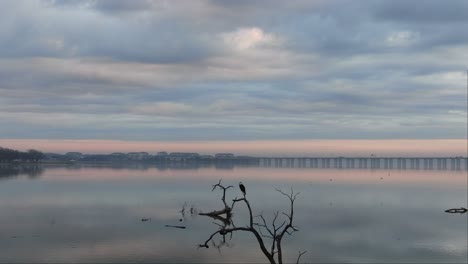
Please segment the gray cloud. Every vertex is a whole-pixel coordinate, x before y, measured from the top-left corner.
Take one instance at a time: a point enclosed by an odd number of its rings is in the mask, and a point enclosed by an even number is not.
[[[105,12],[128,12],[146,10],[152,8],[154,1],[146,0],[135,0],[131,1],[119,0],[100,0],[94,2],[94,7],[98,10]]]
[[[255,1],[71,1],[1,1],[0,7],[0,137],[106,138],[125,139],[169,140],[182,139],[271,139],[320,138],[464,138],[466,134],[466,78],[463,71],[467,67],[468,41],[462,14],[467,7],[463,1],[430,1],[421,9],[416,9],[414,1],[363,1],[359,2],[333,1]]]
[[[135,12],[147,10],[151,8],[155,5],[156,1],[152,0],[134,0],[130,1],[124,0],[42,0],[47,5],[64,8],[78,8],[76,7],[95,9],[102,12],[107,13],[120,13]]]
[[[468,2],[461,0],[453,0],[448,3],[444,1],[436,0],[432,0],[424,1],[424,4],[417,1],[411,1],[398,0],[394,1],[378,1],[380,2],[377,6],[375,14],[377,18],[393,21],[396,21],[408,23],[416,22],[433,24],[444,23],[468,21],[466,14],[468,11]]]

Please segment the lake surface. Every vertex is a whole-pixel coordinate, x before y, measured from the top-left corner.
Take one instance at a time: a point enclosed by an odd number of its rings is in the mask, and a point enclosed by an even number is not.
[[[134,165],[116,168],[101,166],[3,168],[0,173],[0,262],[101,262],[110,263],[157,262],[198,263],[243,262],[252,263],[267,262],[252,234],[238,232],[221,248],[198,248],[217,228],[212,219],[195,214],[223,208],[220,191],[211,191],[213,185],[221,178],[226,185],[235,185],[227,193],[227,200],[242,196],[236,184],[241,180],[247,188],[247,195],[255,215],[262,213],[270,221],[274,211],[289,211],[289,201],[274,189],[278,188],[286,191],[292,188],[300,193],[295,203],[295,222],[300,231],[283,239],[284,262],[295,262],[299,250],[309,252],[302,257],[303,262],[408,263],[467,263],[467,214],[447,214],[444,210],[456,207],[467,207],[467,170],[393,170],[231,167],[226,168],[170,169]],[[238,227],[246,224],[247,212],[245,206],[236,206],[233,219]],[[164,225],[181,225],[187,229],[168,228]],[[186,203],[185,216],[180,212]],[[142,222],[142,217],[152,220]],[[216,237],[214,241],[219,242],[222,238]]]

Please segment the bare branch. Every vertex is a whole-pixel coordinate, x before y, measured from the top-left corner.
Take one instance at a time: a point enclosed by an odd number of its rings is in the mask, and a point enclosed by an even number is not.
[[[258,242],[261,249],[265,256],[269,259],[270,263],[276,263],[271,255],[266,249],[263,241],[260,234],[254,228],[244,227],[240,227],[236,228],[222,229],[211,234],[209,238],[206,240],[204,244],[199,244],[198,247],[200,247],[209,248],[208,243],[213,239],[216,234],[225,235],[231,233],[231,234],[236,231],[244,231],[253,233],[257,239]]]
[[[294,193],[293,189],[291,187],[291,192],[292,193],[288,194],[279,189],[274,189],[279,192],[283,195],[287,197],[289,197],[287,198],[293,202],[294,202],[297,197],[300,193],[301,192]]]
[[[209,238],[206,240],[204,244],[199,244],[198,247],[200,248],[202,247],[209,248],[208,244],[213,238],[216,234],[220,233],[221,230],[219,230],[211,234]]]
[[[307,251],[302,251],[304,252],[299,251],[299,254],[297,259],[296,264],[299,264],[300,259],[303,255],[307,253]]]
[[[262,233],[264,232],[260,231],[263,229],[259,228],[258,231],[262,237],[271,238],[269,239],[274,239],[273,236],[269,236]],[[264,227],[264,226],[257,223],[254,223],[254,225]]]
[[[234,207],[235,203],[242,201],[244,201],[248,208],[249,214],[249,225],[252,229],[253,227],[253,217],[252,210],[250,204],[246,198],[241,198],[239,199],[235,198],[237,199],[233,199],[233,202],[231,208],[232,210]]]
[[[231,208],[227,207],[224,208],[224,209],[210,212],[206,213],[199,213],[199,215],[204,215],[212,217],[219,216],[223,214],[225,214],[228,216],[225,218],[230,218]]]
[[[259,215],[258,217],[263,221],[263,225],[260,225],[265,228],[272,237],[273,239],[274,233],[268,226],[267,226],[265,218],[264,219],[263,215]]]
[[[211,222],[214,224],[218,226],[219,228],[220,226],[220,229],[224,228],[224,226],[215,222]]]
[[[231,185],[226,187],[222,185],[222,179],[220,179],[218,183],[212,186],[212,191],[213,191],[217,188],[219,188],[223,190],[223,195],[221,199],[226,208],[228,207],[226,202],[225,199],[226,194],[226,190],[229,190],[227,189],[234,187]]]
[[[281,229],[286,223],[286,221],[283,221],[283,223],[275,229],[275,232]]]
[[[283,212],[282,214],[286,216],[287,217],[289,221],[287,223],[280,232],[276,239],[276,244],[278,251],[278,263],[282,264],[282,249],[281,245],[282,239],[286,233],[289,235],[291,235],[293,231],[298,231],[297,230],[293,225],[294,213],[294,203],[297,197],[300,193],[299,192],[295,193],[294,192],[292,188],[291,188],[289,194],[284,192],[280,189],[276,189],[278,192],[287,197],[290,201],[290,210],[289,214]],[[289,231],[290,228],[292,231]]]
[[[295,193],[292,188],[289,193],[276,189],[280,193],[288,198],[290,202],[290,209],[288,213],[282,212],[282,214],[288,219],[283,221],[278,225],[279,212],[277,210],[274,214],[270,226],[262,213],[254,217],[261,219],[257,222],[254,222],[254,218],[250,202],[245,198],[247,197],[233,199],[230,208],[225,201],[226,191],[233,186],[223,186],[220,179],[217,184],[213,185],[212,191],[218,188],[222,190],[223,192],[222,200],[225,207],[224,209],[205,214],[217,220],[222,220],[221,223],[215,223],[220,229],[210,235],[210,237],[203,243],[198,246],[208,248],[210,242],[214,244],[213,239],[218,234],[222,236],[223,240],[216,247],[218,248],[227,244],[225,236],[229,234],[231,238],[234,232],[238,231],[251,232],[256,238],[259,246],[264,255],[268,258],[269,262],[276,264],[276,258],[279,264],[283,264],[282,246],[281,248],[282,239],[286,233],[287,235],[299,230],[293,225],[294,215],[294,203],[300,192]],[[236,227],[230,216],[237,202],[243,202],[247,207],[249,215],[249,225],[245,227]],[[271,239],[271,245],[269,251],[266,248],[263,238]],[[307,252],[299,252],[297,263],[299,262],[301,257]],[[225,213],[228,217],[224,218],[218,215]],[[232,228],[228,228],[231,224]],[[262,232],[266,229],[266,233]]]
[[[233,187],[232,185],[225,187],[221,184],[222,180],[221,178],[218,183],[212,186],[213,187],[212,190],[213,192],[216,188],[216,187],[220,188],[224,190],[226,190]]]

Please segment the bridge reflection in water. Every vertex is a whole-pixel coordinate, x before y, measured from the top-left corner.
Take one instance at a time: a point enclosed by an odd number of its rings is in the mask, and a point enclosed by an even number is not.
[[[258,162],[260,167],[274,167],[297,168],[318,168],[359,169],[401,169],[424,170],[468,170],[468,158],[462,157],[442,157],[420,158],[394,157],[352,157],[282,157],[259,157]]]

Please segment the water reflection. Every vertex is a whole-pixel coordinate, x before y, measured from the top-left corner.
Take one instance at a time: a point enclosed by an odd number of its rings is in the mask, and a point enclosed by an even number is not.
[[[41,165],[35,164],[1,164],[0,162],[0,179],[15,178],[21,176],[26,176],[31,179],[35,178],[41,175],[44,171],[43,167]]]
[[[409,262],[438,262],[465,263],[467,259],[467,214],[446,214],[444,209],[467,207],[467,181],[465,173],[456,171],[391,170],[350,170],[235,167],[231,169],[202,168],[194,170],[183,170],[133,167],[107,168],[100,166],[62,167],[56,166],[43,169],[41,176],[34,181],[25,181],[19,176],[0,183],[0,262],[112,262],[117,263],[140,262],[249,262],[265,262],[265,257],[259,252],[254,238],[247,234],[235,233],[227,248],[200,250],[195,247],[213,231],[213,224],[205,218],[189,214],[190,208],[205,212],[219,209],[219,201],[211,191],[212,184],[222,178],[224,183],[235,185],[241,180],[247,187],[249,199],[255,212],[270,216],[279,208],[287,208],[288,203],[273,190],[293,188],[301,193],[296,202],[296,224],[302,230],[284,240],[285,261],[295,260],[298,250],[308,250],[303,262],[378,262],[382,263]],[[246,211],[240,210],[233,215],[237,226],[246,226]],[[237,188],[227,200],[243,196]],[[169,228],[165,225],[185,226],[186,229]],[[180,212],[186,202],[185,217]],[[142,222],[142,217],[152,220]]]
[[[468,158],[462,157],[436,158],[380,158],[376,157],[368,158],[347,158],[343,157],[329,158],[256,158],[250,157],[247,159],[231,159],[211,160],[207,161],[203,160],[191,160],[173,161],[169,160],[149,161],[124,161],[120,162],[112,161],[100,163],[98,162],[79,162],[61,166],[65,166],[70,169],[76,169],[93,167],[96,168],[121,169],[126,170],[130,169],[141,170],[146,170],[154,168],[159,170],[178,169],[182,169],[193,170],[211,168],[231,170],[238,168],[249,168],[253,167],[272,168],[295,168],[318,169],[356,169],[361,170],[365,169],[374,170],[419,170],[426,171],[437,170],[468,171]]]
[[[130,162],[116,162],[94,163],[86,163],[86,162],[61,165],[55,165],[55,167],[66,168],[72,170],[76,169],[89,168],[101,168],[117,170],[147,170],[151,169],[166,170],[172,169],[183,170],[193,170],[209,168],[224,169],[232,170],[236,167],[258,167],[258,164],[248,163],[242,163],[231,161],[223,161],[211,162],[211,163],[199,161],[177,162]],[[49,167],[54,167],[54,165],[48,164],[43,165]]]

